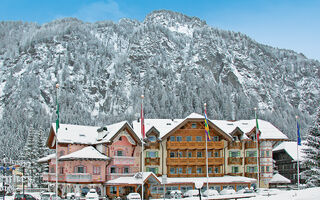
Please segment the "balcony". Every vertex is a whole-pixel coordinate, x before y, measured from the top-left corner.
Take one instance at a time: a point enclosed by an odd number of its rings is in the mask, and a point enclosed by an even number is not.
[[[239,140],[238,142],[230,142],[228,145],[228,149],[237,149],[241,150],[242,148],[242,144]]]
[[[245,158],[245,162],[246,166],[248,164],[257,164],[257,157],[247,157]]]
[[[228,157],[228,164],[230,165],[231,164],[242,165],[242,159],[244,158],[240,157]]]
[[[67,174],[66,177],[66,181],[69,182],[91,182],[92,180],[92,175],[88,173],[69,173],[71,174]]]
[[[246,172],[245,175],[245,177],[252,178],[258,179],[257,178],[257,173],[255,172]]]
[[[244,174],[242,173],[238,173],[240,172],[236,173],[228,173],[229,176],[242,176]]]
[[[160,143],[158,142],[151,142],[147,143],[144,147],[144,149],[159,149],[160,147]]]
[[[190,142],[183,141],[179,142],[175,141],[168,141],[167,144],[167,149],[181,149],[179,150],[186,149],[205,149],[206,147],[205,141],[198,141],[200,142],[194,141],[188,141]],[[207,144],[207,148],[210,149],[223,149],[224,145],[224,142],[222,141],[208,141]]]
[[[145,159],[145,163],[146,167],[148,165],[160,165],[160,158],[159,157],[153,158],[148,158],[150,157],[146,158]]]
[[[56,174],[54,173],[43,173],[43,181],[54,182],[56,181]],[[63,174],[59,174],[58,177],[58,181],[64,181],[65,175]]]
[[[167,158],[166,163],[167,161],[167,165],[206,165],[206,158],[204,157],[193,157],[189,158],[185,157],[180,157],[182,158]],[[224,163],[224,159],[219,157],[220,158],[211,157],[209,158],[208,159],[208,164],[211,165],[223,165]]]
[[[253,148],[257,148],[256,143],[257,142],[255,142],[249,141],[251,142],[246,142],[245,144],[245,148],[248,149]]]
[[[115,156],[111,158],[113,159],[112,160],[111,165],[125,165],[130,166],[134,165],[135,157],[121,156]]]

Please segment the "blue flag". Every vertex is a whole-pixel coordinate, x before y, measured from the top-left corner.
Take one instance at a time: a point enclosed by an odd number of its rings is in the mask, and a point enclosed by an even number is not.
[[[301,141],[300,132],[300,128],[298,122],[297,123],[297,144],[300,145],[301,145]]]

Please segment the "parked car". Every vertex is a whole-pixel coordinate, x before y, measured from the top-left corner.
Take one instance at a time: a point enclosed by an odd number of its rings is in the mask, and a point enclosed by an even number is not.
[[[141,200],[141,197],[139,193],[129,193],[126,197],[127,200]]]
[[[253,189],[250,189],[247,187],[242,189],[236,192],[239,194],[252,193],[254,193]]]
[[[259,188],[255,190],[257,191],[255,192],[259,195],[264,196],[269,196],[278,194],[280,191],[281,190],[275,189]]]
[[[179,199],[177,198],[182,198],[183,196],[181,191],[179,190],[172,190],[170,193],[170,198]]]
[[[99,200],[99,196],[96,191],[95,189],[90,189],[86,196],[86,199],[89,200],[87,199],[94,200]]]
[[[58,196],[57,195],[57,199],[56,198],[56,194],[52,192],[44,192],[46,193],[42,193],[41,196],[41,200],[56,200],[60,200],[62,199]]]
[[[14,199],[15,200],[38,200],[36,198],[29,194],[15,194]]]
[[[234,194],[237,192],[232,188],[224,188],[221,192],[220,190],[220,195],[227,195]]]
[[[213,189],[208,189],[210,190],[206,190],[203,194],[204,197],[211,197],[219,195],[219,192],[218,191]]]
[[[183,196],[186,197],[199,197],[199,190],[187,190],[189,191],[185,192]]]

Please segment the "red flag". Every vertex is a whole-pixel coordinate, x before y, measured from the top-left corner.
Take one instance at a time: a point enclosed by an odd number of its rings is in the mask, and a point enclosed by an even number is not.
[[[144,140],[145,137],[145,132],[144,119],[143,106],[141,103],[141,133]]]

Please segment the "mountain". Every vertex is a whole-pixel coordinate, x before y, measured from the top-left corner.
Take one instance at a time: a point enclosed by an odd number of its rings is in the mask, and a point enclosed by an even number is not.
[[[291,138],[295,139],[295,116],[298,115],[303,134],[312,121],[311,117],[319,104],[320,78],[320,61],[310,59],[291,50],[279,49],[258,43],[244,34],[210,27],[206,22],[196,17],[191,17],[171,11],[162,10],[149,13],[143,22],[124,18],[117,23],[110,21],[86,23],[74,18],[67,18],[40,25],[34,23],[12,22],[0,21],[0,155],[5,154],[12,157],[18,157],[25,143],[29,130],[44,128],[47,135],[51,123],[55,121],[56,97],[55,83],[61,84],[58,94],[60,106],[60,123],[67,123],[89,125],[103,125],[125,119],[130,121],[139,117],[141,99],[139,95],[144,94],[145,118],[183,118],[192,112],[203,113],[203,104],[207,103],[208,117],[212,119],[228,119],[233,120],[254,118],[254,107],[258,108],[258,117],[270,121]]]

